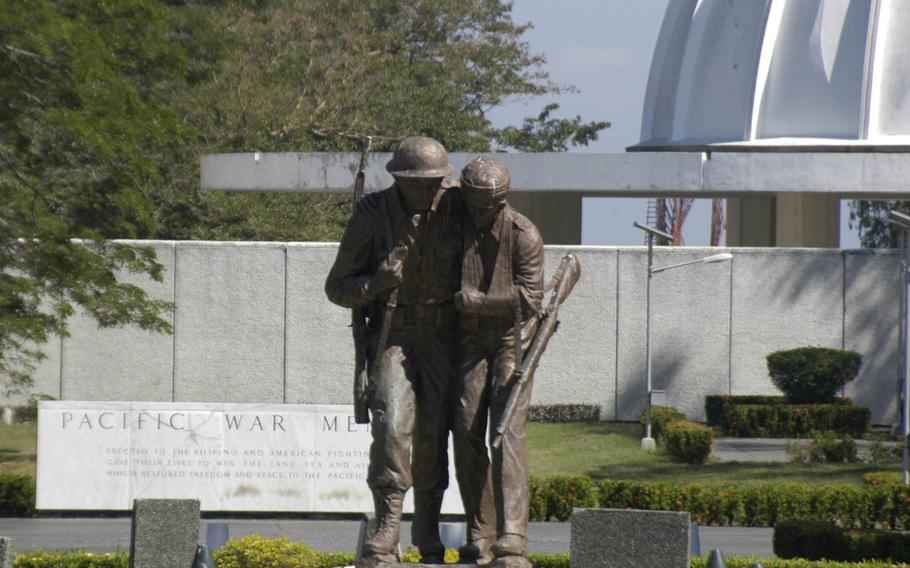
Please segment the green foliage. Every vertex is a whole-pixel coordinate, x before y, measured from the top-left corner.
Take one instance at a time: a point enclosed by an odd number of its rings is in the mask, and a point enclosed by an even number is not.
[[[204,193],[198,189],[198,159],[207,152],[323,152],[359,150],[359,139],[373,134],[375,151],[389,151],[405,135],[426,135],[438,139],[451,151],[477,152],[493,150],[493,140],[528,148],[536,145],[556,149],[590,143],[608,123],[549,118],[557,109],[552,104],[530,122],[520,141],[493,126],[487,113],[511,98],[555,94],[565,89],[552,83],[543,68],[545,57],[531,52],[523,36],[532,25],[513,21],[511,3],[500,0],[288,0],[264,0],[259,2],[214,4],[210,11],[220,36],[228,38],[227,53],[209,79],[184,94],[185,120],[199,132],[183,159],[172,162],[174,184],[158,195],[159,237],[231,240],[337,240],[350,213],[350,196]]]
[[[864,485],[876,486],[880,485],[897,484],[902,484],[902,472],[890,472],[874,472],[864,475],[863,478]]]
[[[598,493],[596,485],[590,478],[584,476],[560,477],[546,478],[544,491],[546,498],[546,513],[548,519],[566,520],[570,518],[574,508],[592,508],[598,506]]]
[[[767,356],[767,366],[772,381],[787,397],[792,404],[828,404],[834,401],[837,393],[845,384],[853,380],[858,373],[862,363],[862,356],[857,352],[818,347],[805,347],[796,349],[773,352]]]
[[[172,307],[166,302],[150,299],[141,288],[118,278],[127,272],[161,280],[162,270],[151,249],[110,242],[111,238],[146,238],[154,234],[154,206],[149,196],[168,183],[159,165],[187,135],[171,94],[187,84],[194,65],[189,63],[187,46],[204,27],[192,18],[198,11],[193,2],[163,3],[152,0],[36,0],[6,3],[0,13],[0,327],[0,375],[7,378],[9,390],[17,391],[29,386],[35,361],[45,357],[39,347],[53,335],[66,335],[66,322],[78,306],[103,327],[136,324],[147,330],[168,331],[171,324],[160,315]]]
[[[893,531],[866,529],[845,529],[829,523],[810,521],[789,521],[780,524],[775,528],[773,542],[775,554],[782,558],[802,558],[816,560],[822,559],[848,561],[875,559],[903,562],[910,562],[910,535]]]
[[[871,412],[868,408],[831,404],[803,405],[771,405],[729,404],[724,407],[722,417],[719,424],[725,435],[737,437],[762,437],[771,438],[808,437],[813,430],[837,432],[859,438],[868,432],[871,426]]]
[[[334,552],[332,553],[324,553],[320,554],[320,568],[332,568],[355,565],[355,555],[351,553]]]
[[[865,248],[897,248],[899,244],[899,233],[892,233],[892,228],[887,217],[892,209],[910,215],[910,201],[850,201],[850,214],[849,225],[851,229],[858,229],[861,246]]]
[[[48,552],[38,551],[33,553],[17,555],[13,563],[14,568],[127,568],[129,564],[127,553],[92,553],[75,551],[71,552]]]
[[[417,549],[409,545],[402,554],[401,557],[401,562],[419,563],[422,557]],[[453,549],[446,549],[444,556],[445,562],[450,564],[457,563],[459,556],[458,551]]]
[[[684,420],[675,420],[663,425],[664,448],[673,460],[680,463],[701,464],[706,463],[712,451],[713,439],[713,431],[706,426]]]
[[[556,405],[532,405],[529,409],[528,420],[534,422],[554,423],[577,422],[598,422],[600,418],[600,406],[592,404],[558,404]]]
[[[583,483],[578,477],[568,478],[531,479],[531,494],[542,492],[547,493],[546,510],[540,511],[540,504],[532,510],[531,519],[537,521],[552,520],[563,521],[568,520],[574,507],[592,507],[595,499],[601,508],[686,511],[698,524],[720,526],[773,526],[782,521],[808,519],[836,523],[844,527],[910,529],[910,488],[897,484],[859,487],[844,485],[827,485],[811,486],[795,484],[767,483],[755,485],[724,484],[716,485],[645,483],[633,481],[603,480],[590,485]]]
[[[788,404],[787,398],[783,396],[753,395],[708,395],[705,400],[706,419],[708,424],[712,426],[716,426],[721,425],[723,418],[723,413],[726,406],[731,404],[776,405]],[[854,405],[852,399],[844,397],[838,397],[831,403],[848,406]]]
[[[323,566],[319,553],[312,549],[302,542],[290,543],[286,537],[275,539],[267,539],[258,535],[250,535],[235,539],[229,539],[225,545],[214,552],[213,556],[219,568],[319,568]]]
[[[656,439],[662,438],[665,434],[664,430],[666,425],[671,422],[686,419],[685,415],[677,409],[670,407],[651,406],[652,437]],[[640,414],[640,421],[643,427],[645,427],[647,418],[647,409]]]
[[[35,511],[35,480],[30,475],[0,474],[0,516],[13,517],[32,516]]]
[[[852,463],[858,461],[857,451],[855,441],[851,436],[830,431],[813,431],[811,434],[812,440],[808,449],[808,455],[809,461],[818,462],[840,463],[847,462]]]
[[[534,568],[570,568],[570,555],[567,553],[546,554],[542,553],[530,553],[528,558]]]
[[[610,122],[599,122],[583,123],[580,116],[576,116],[572,119],[561,119],[551,118],[551,113],[559,109],[559,105],[554,102],[545,106],[536,118],[526,118],[521,128],[509,126],[494,134],[495,139],[500,145],[522,152],[554,152],[567,151],[570,146],[586,146],[589,142],[597,140],[599,132],[611,126]]]

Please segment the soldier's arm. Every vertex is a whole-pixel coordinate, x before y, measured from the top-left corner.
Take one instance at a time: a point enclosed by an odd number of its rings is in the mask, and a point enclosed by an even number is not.
[[[370,288],[369,284],[375,270],[372,254],[373,242],[373,231],[369,214],[360,208],[355,208],[343,235],[335,261],[325,282],[325,291],[330,301],[341,306],[351,308],[367,304],[371,298]]]
[[[538,231],[534,225],[530,223],[521,229],[513,250],[513,278],[516,290],[520,297],[523,319],[528,319],[539,312],[544,292],[544,256],[543,241]]]
[[[512,251],[512,267],[514,291],[520,301],[522,320],[527,320],[539,312],[543,294],[543,265],[544,261],[543,242],[536,228],[531,223],[521,228]],[[475,291],[463,290],[456,295],[456,307],[467,313],[476,313],[489,316],[510,316],[514,311],[513,297],[495,297]]]

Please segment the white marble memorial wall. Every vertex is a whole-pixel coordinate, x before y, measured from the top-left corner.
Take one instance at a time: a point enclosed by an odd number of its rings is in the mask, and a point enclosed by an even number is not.
[[[37,485],[37,508],[43,510],[130,510],[135,498],[198,498],[203,511],[290,512],[369,512],[374,508],[366,480],[371,438],[367,426],[355,424],[351,405],[306,405],[53,401],[39,403]],[[462,513],[452,470],[451,481],[443,506],[444,513]],[[412,511],[412,499],[409,492],[405,511]]]

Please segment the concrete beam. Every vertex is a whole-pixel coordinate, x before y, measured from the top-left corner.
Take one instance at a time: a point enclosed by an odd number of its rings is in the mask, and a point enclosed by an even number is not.
[[[513,189],[518,192],[564,192],[593,197],[666,197],[670,196],[711,197],[771,196],[781,193],[816,193],[844,198],[874,199],[905,198],[910,194],[910,152],[866,153],[834,151],[778,152],[736,152],[719,150],[711,152],[639,152],[604,154],[586,153],[519,153],[494,155],[512,170]],[[202,158],[201,181],[203,189],[226,191],[312,192],[350,192],[359,155],[352,153],[245,153],[208,155]],[[392,179],[384,170],[390,154],[371,154],[366,175],[366,189],[377,190],[391,185]],[[453,152],[449,158],[456,171],[477,155]]]

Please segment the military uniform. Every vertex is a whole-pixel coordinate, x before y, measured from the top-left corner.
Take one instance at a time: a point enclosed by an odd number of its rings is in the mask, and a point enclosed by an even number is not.
[[[527,553],[527,526],[529,509],[526,437],[526,427],[530,388],[523,390],[510,426],[505,430],[501,447],[493,449],[491,469],[485,441],[488,414],[492,425],[500,424],[509,394],[516,362],[515,331],[517,323],[524,349],[535,332],[543,291],[543,242],[534,224],[503,202],[502,208],[492,217],[491,226],[479,229],[466,222],[463,251],[462,292],[475,299],[472,305],[460,305],[459,332],[460,349],[453,429],[457,477],[468,521],[469,545],[461,550],[465,556],[486,557],[490,548],[497,557],[515,557],[521,566]],[[471,191],[471,184],[491,183],[483,174],[493,166],[471,163],[467,168],[481,169],[479,177],[462,175],[462,192]],[[494,162],[493,172],[507,177],[507,170]],[[492,199],[504,198],[505,189],[498,197],[493,189]],[[464,197],[469,212],[471,208],[467,193]]]
[[[380,563],[366,566],[394,563],[403,495],[413,485],[415,492],[415,514],[412,537],[424,556],[441,560],[444,550],[438,536],[438,517],[444,491],[448,484],[447,443],[450,413],[448,409],[454,376],[456,312],[451,301],[460,283],[462,234],[458,195],[442,187],[436,190],[428,210],[411,212],[401,188],[398,184],[369,196],[349,220],[334,264],[328,276],[325,289],[330,301],[345,307],[367,307],[369,330],[371,442],[368,482],[375,500],[378,530],[365,546],[366,555]],[[407,250],[397,294],[397,306],[392,313],[385,345],[378,345],[389,290],[373,291],[374,274],[392,251],[385,233],[390,229],[393,245]]]

